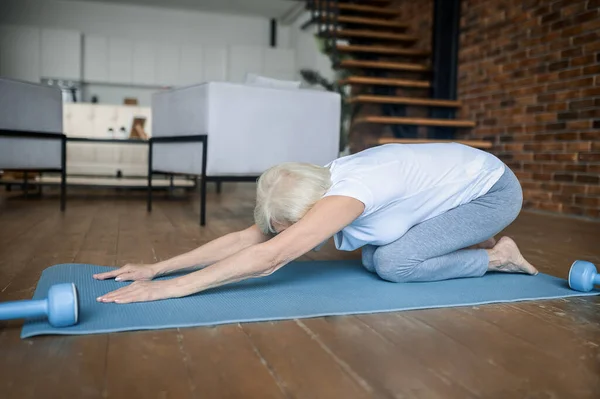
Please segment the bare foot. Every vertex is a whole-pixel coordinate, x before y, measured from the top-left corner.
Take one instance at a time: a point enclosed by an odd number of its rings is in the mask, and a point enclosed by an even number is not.
[[[478,244],[468,247],[471,249],[491,249],[496,245],[496,241],[494,237],[492,237]]]
[[[533,275],[539,274],[537,270],[534,266],[527,262],[520,252],[515,242],[510,237],[502,237],[495,246],[487,251],[489,256],[490,262],[488,267],[488,271],[492,271],[516,273],[525,273]]]

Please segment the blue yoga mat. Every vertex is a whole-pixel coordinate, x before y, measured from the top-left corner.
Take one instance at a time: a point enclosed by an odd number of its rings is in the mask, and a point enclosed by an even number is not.
[[[268,277],[244,281],[183,298],[143,303],[125,304],[108,304],[95,302],[97,297],[127,284],[114,281],[97,281],[92,278],[93,274],[110,270],[112,268],[83,264],[64,264],[51,267],[44,271],[32,299],[45,299],[50,286],[57,283],[74,282],[78,288],[80,297],[80,320],[78,325],[65,328],[54,328],[45,320],[32,320],[25,323],[21,334],[22,338],[46,334],[84,334],[225,324],[230,323],[289,319],[321,316],[384,312],[417,309],[475,305],[491,303],[535,300],[599,294],[600,292],[583,293],[571,290],[565,280],[542,274],[535,276],[516,274],[489,274],[480,278],[457,279],[439,282],[399,284],[387,282],[366,271],[358,261],[313,261],[291,263]]]

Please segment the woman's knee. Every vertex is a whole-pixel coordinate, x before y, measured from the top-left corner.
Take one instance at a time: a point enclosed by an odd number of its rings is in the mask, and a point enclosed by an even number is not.
[[[415,271],[421,263],[420,261],[408,259],[401,259],[391,254],[386,254],[386,251],[381,248],[378,248],[373,255],[373,265],[375,273],[380,277],[385,280],[393,282],[411,282]]]

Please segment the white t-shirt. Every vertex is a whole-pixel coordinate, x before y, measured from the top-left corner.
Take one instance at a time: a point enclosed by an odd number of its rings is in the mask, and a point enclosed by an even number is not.
[[[385,245],[401,237],[413,226],[484,195],[501,177],[505,169],[504,163],[494,156],[478,149],[455,143],[436,144],[390,144],[374,147],[355,154],[340,158],[327,165],[331,170],[332,186],[324,196],[350,196],[365,204],[364,213],[334,236],[335,244],[338,249],[352,251],[366,244]]]

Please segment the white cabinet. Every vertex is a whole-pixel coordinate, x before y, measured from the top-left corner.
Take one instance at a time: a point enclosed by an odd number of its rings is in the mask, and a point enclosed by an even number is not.
[[[39,83],[41,70],[40,65],[40,29],[23,26],[10,26],[0,26],[0,76]]]
[[[51,29],[42,29],[41,34],[41,76],[47,78],[55,78],[77,80],[81,80],[81,36],[80,32],[67,30]]]
[[[229,57],[228,80],[234,82],[244,82],[247,74],[250,73],[261,75],[263,73],[264,55],[264,48],[256,46],[231,46],[229,50]]]
[[[108,81],[111,83],[130,84],[132,83],[133,67],[133,43],[131,40],[118,38],[109,38],[108,43]]]
[[[216,46],[203,47],[203,56],[204,60],[203,64],[204,68],[204,72],[203,81],[207,82],[212,81],[214,82],[219,81],[227,81],[227,75],[228,55],[227,48],[223,46],[218,47]]]
[[[204,82],[203,63],[204,63],[203,48],[199,46],[191,45],[181,45],[180,56],[178,79],[177,83],[180,85],[190,85]]]
[[[155,61],[156,79],[155,83],[158,85],[163,85],[167,86],[176,85],[178,81],[180,54],[180,46],[172,44],[158,44],[156,47],[156,57]]]
[[[94,135],[93,116],[93,105],[85,103],[65,103],[63,106],[63,129],[65,134],[70,137],[90,137]]]
[[[108,43],[108,38],[104,37],[90,36],[85,35],[84,39],[83,76],[84,81],[91,82],[108,82],[108,60],[109,56]]]
[[[132,79],[132,83],[143,85],[151,85],[155,83],[156,77],[155,66],[156,50],[154,45],[149,42],[137,41],[133,43]]]
[[[93,118],[93,124],[94,128],[93,133],[93,137],[115,138],[118,131],[116,127],[117,123],[117,106],[100,104],[94,105]],[[109,133],[109,129],[112,129],[112,133]]]

